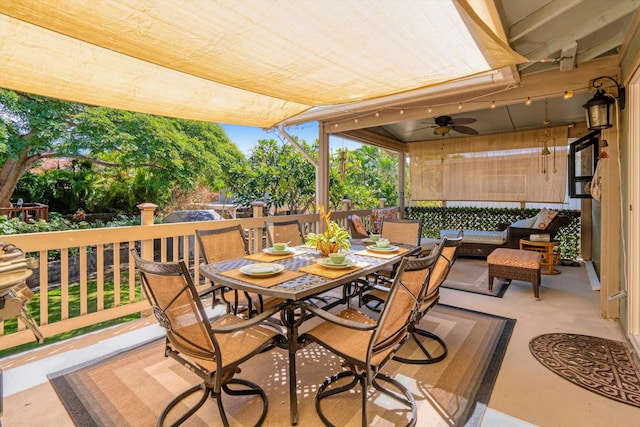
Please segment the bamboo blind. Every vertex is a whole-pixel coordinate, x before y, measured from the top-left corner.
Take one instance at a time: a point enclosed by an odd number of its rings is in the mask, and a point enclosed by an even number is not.
[[[500,134],[459,138],[444,138],[440,141],[427,141],[410,144],[411,184],[411,199],[417,200],[496,201],[516,201],[562,203],[566,195],[568,132],[565,126]],[[549,151],[548,155],[542,156],[545,141]]]

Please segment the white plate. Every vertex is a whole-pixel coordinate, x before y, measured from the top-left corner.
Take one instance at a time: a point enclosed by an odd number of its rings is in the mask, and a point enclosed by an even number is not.
[[[392,245],[386,248],[381,248],[374,245],[370,245],[372,246],[368,246],[367,249],[368,250],[375,252],[382,252],[382,253],[398,251],[396,250],[400,249],[396,246],[394,246]]]
[[[239,268],[241,272],[247,275],[257,277],[265,277],[274,275],[282,272],[285,268],[284,266],[279,264],[273,263],[256,263]]]
[[[278,251],[273,248],[274,247],[264,248],[263,252],[273,255],[286,255],[291,253],[295,251],[291,248],[288,248],[282,251]]]
[[[318,258],[317,263],[325,267],[337,269],[342,269],[350,267],[354,265],[356,262],[350,259],[348,257],[343,264],[336,264],[332,262],[330,258]]]

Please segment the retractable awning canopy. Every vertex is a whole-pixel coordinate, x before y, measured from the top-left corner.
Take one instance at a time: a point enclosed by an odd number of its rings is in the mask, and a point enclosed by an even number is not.
[[[189,119],[262,127],[270,127],[313,107],[365,100],[427,87],[523,62],[524,58],[510,49],[476,13],[485,1],[443,1],[405,0],[401,2],[354,0],[299,1],[127,0],[3,0],[0,5],[0,87],[88,104]]]

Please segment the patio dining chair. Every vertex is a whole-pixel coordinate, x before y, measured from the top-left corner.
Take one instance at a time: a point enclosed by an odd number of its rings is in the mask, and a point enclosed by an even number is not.
[[[402,243],[412,245],[420,245],[420,242],[422,230],[422,220],[420,219],[415,220],[401,219],[386,219],[382,221],[381,237],[389,240],[394,243]]]
[[[439,302],[439,288],[446,279],[452,266],[456,259],[457,250],[461,243],[463,237],[451,238],[445,237],[432,253],[437,256],[437,260],[432,270],[424,296],[417,311],[415,321],[409,326],[409,335],[422,353],[423,357],[413,358],[394,356],[394,360],[404,363],[413,364],[430,364],[439,362],[445,358],[448,350],[445,341],[432,332],[419,327],[419,323],[429,310]],[[389,294],[388,287],[378,286],[362,296],[362,302],[370,306],[371,300],[381,304],[385,304]],[[431,340],[427,345],[423,344],[421,337]],[[432,350],[427,350],[428,345]]]
[[[268,240],[270,246],[277,242],[290,242],[289,245],[294,246],[299,246],[304,244],[302,226],[299,220],[290,220],[292,221],[274,222],[265,222]]]
[[[333,425],[322,411],[322,400],[343,392],[347,392],[360,383],[361,389],[362,426],[367,426],[367,408],[368,390],[370,386],[401,403],[411,414],[408,425],[415,425],[417,414],[416,403],[410,391],[398,381],[382,373],[382,369],[406,340],[409,328],[413,321],[424,294],[432,268],[437,258],[435,254],[426,257],[411,259],[405,256],[400,263],[395,278],[389,289],[386,302],[377,320],[370,317],[350,307],[335,315],[307,304],[305,308],[325,321],[300,336],[302,343],[315,342],[324,347],[345,360],[346,371],[342,371],[328,378],[319,387],[316,396],[316,409],[323,422],[327,425]],[[350,382],[342,384],[345,378],[351,378]]]
[[[247,243],[244,237],[244,230],[239,224],[234,226],[217,229],[203,230],[195,230],[202,256],[206,264],[214,263],[243,257],[249,254]],[[243,309],[243,303],[247,310],[247,314],[250,318],[253,314],[263,312],[267,305],[276,305],[282,300],[264,297],[262,295],[234,290],[223,289],[221,295],[223,302],[227,304],[227,311],[237,314]]]
[[[422,220],[392,219],[386,219],[382,222],[381,237],[387,239],[393,243],[401,243],[416,246],[420,246],[420,242],[422,230]],[[398,265],[399,264],[395,264],[380,270],[373,275],[373,278],[376,283],[390,282]]]
[[[258,396],[262,402],[262,411],[256,425],[260,425],[264,421],[268,407],[267,395],[257,384],[241,379],[234,378],[239,366],[254,356],[268,349],[285,338],[264,322],[282,307],[274,307],[246,321],[232,314],[224,314],[210,321],[186,265],[182,260],[178,262],[156,262],[143,260],[133,248],[132,255],[140,275],[142,285],[157,320],[166,330],[165,355],[174,359],[201,378],[202,383],[189,388],[175,397],[163,410],[156,424],[161,427],[169,416],[172,420],[171,425],[180,425],[191,416],[211,397],[216,399],[223,425],[229,425],[221,397],[223,392],[230,396]],[[186,399],[198,391],[202,391],[202,396],[190,409],[179,415],[174,409]]]

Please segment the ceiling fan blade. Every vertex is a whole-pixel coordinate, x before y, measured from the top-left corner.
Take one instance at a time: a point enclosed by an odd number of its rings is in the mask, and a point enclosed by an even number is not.
[[[408,132],[415,132],[425,129],[433,128],[437,126],[431,125],[431,126],[427,126],[414,129],[413,129]]]
[[[478,120],[474,118],[455,118],[450,121],[455,125],[459,125],[475,123]]]
[[[452,127],[453,130],[457,132],[469,135],[478,135],[478,131],[472,128],[465,126],[457,126],[457,125]]]

